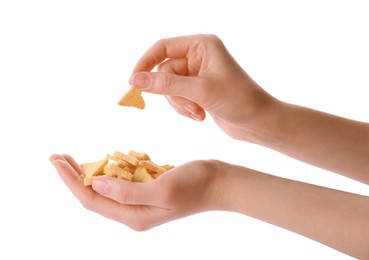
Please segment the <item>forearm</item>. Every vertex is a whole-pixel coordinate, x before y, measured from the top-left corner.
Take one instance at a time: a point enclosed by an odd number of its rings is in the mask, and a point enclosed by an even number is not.
[[[262,173],[238,166],[233,166],[227,173],[226,187],[230,187],[228,194],[229,204],[227,210],[238,212],[272,224],[297,233],[329,246],[347,254],[364,259],[369,258],[369,198],[367,197],[330,189],[322,187],[285,179]]]
[[[275,102],[272,109],[253,130],[252,139],[251,141],[283,153],[294,158],[325,169],[330,170],[360,181],[369,184],[369,124],[340,117],[314,110],[281,102]]]

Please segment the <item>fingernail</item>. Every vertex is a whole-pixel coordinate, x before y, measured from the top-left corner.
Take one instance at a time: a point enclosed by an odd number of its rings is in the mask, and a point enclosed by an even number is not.
[[[192,104],[187,104],[183,106],[185,110],[186,110],[190,113],[190,117],[195,120],[198,121],[202,121],[203,119],[201,115],[199,114],[198,113],[198,109],[199,111],[198,107]]]
[[[109,183],[104,180],[100,179],[95,179],[92,184],[92,188],[97,192],[105,195],[109,193]]]
[[[187,110],[189,113],[194,114],[196,113],[198,109],[197,108],[197,107],[191,104],[187,104],[183,106],[185,110]]]
[[[142,89],[148,88],[150,85],[150,80],[151,82],[150,76],[145,73],[138,73],[140,74],[135,74],[131,80],[131,84],[136,87]]]
[[[192,119],[196,120],[197,121],[202,121],[203,119],[201,115],[194,113],[196,114],[192,114],[190,115]]]

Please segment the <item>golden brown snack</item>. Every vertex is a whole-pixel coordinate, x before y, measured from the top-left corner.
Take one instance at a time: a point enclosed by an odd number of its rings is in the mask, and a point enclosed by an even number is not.
[[[123,168],[130,165],[129,163],[113,155],[107,154],[106,157],[107,159],[117,162],[118,165]]]
[[[143,160],[139,162],[139,165],[144,167],[156,173],[162,174],[162,173],[166,172],[166,169],[158,165],[150,160]]]
[[[103,174],[105,174],[109,176],[127,180],[130,181],[132,180],[133,176],[131,172],[126,171],[120,167],[119,167],[117,163],[111,162],[104,167]]]
[[[83,175],[84,185],[91,185],[94,177],[101,173],[108,162],[108,159],[106,158],[103,159],[95,162],[87,163],[83,164],[82,167],[83,171]]]
[[[129,155],[135,157],[140,160],[150,160],[150,158],[146,153],[142,153],[131,150],[130,150],[128,154]]]
[[[130,88],[118,102],[119,105],[124,106],[130,106],[135,107],[140,109],[144,109],[145,107],[145,103],[141,94],[141,91],[138,89],[132,86]]]
[[[118,151],[115,151],[114,153],[114,157],[115,156],[120,159],[127,162],[132,165],[134,166],[138,166],[139,162],[139,161],[136,157],[122,153]]]
[[[133,175],[133,181],[136,182],[146,182],[154,180],[154,178],[148,173],[147,169],[141,166],[138,166],[135,171]]]
[[[146,182],[151,181],[159,177],[163,173],[175,167],[168,164],[161,166],[153,162],[147,154],[130,150],[128,154],[122,153],[118,151],[114,151],[114,155],[109,154],[108,153],[104,159],[94,162],[84,163],[82,166],[83,172],[81,175],[85,186],[92,185],[93,180],[98,176],[105,175],[130,181],[139,182]]]

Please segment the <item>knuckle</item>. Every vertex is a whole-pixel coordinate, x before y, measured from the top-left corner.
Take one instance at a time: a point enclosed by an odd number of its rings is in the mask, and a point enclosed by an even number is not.
[[[167,38],[163,38],[158,40],[154,43],[153,47],[154,46],[161,46],[165,45],[165,43],[167,40]]]
[[[199,35],[199,41],[204,43],[211,44],[216,44],[214,45],[222,44],[222,41],[217,35],[213,34],[201,34],[203,35]]]
[[[154,81],[154,86],[158,89],[160,89],[163,94],[166,94],[171,93],[172,87],[172,80],[168,73],[166,73],[162,72],[164,73],[159,73],[158,76],[159,76],[155,82]]]
[[[213,34],[206,34],[205,36],[208,41],[218,42],[221,41],[219,37],[217,35]]]

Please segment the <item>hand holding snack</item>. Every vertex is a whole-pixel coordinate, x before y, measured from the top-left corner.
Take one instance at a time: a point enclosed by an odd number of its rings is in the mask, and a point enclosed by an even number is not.
[[[255,127],[259,119],[261,120],[268,112],[272,111],[272,105],[277,101],[257,85],[237,63],[229,53],[220,39],[215,36],[205,35],[194,35],[160,40],[150,48],[137,63],[130,80],[131,85],[143,91],[165,95],[174,109],[180,114],[199,121],[204,120],[206,111],[212,116],[217,124],[229,135],[234,138],[244,140],[248,138],[248,128]],[[156,67],[158,72],[149,72]]]
[[[145,230],[169,221],[204,211],[208,210],[223,209],[226,201],[225,199],[227,192],[223,192],[226,186],[226,182],[222,181],[224,175],[221,174],[221,170],[227,165],[216,161],[194,161],[181,166],[178,166],[163,174],[155,180],[148,182],[133,182],[107,176],[106,175],[97,177],[92,183],[92,189],[88,186],[84,186],[82,177],[83,169],[71,156],[55,154],[50,157],[50,160],[56,168],[59,174],[65,183],[85,208],[96,212],[111,219],[122,223],[136,230]]]

